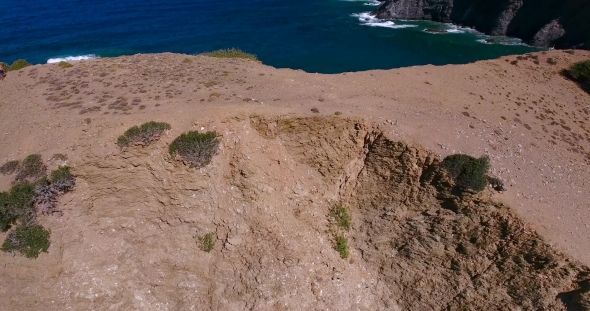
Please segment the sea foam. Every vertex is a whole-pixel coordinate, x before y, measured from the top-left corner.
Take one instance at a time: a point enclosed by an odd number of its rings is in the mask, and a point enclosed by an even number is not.
[[[406,28],[417,27],[417,25],[401,24],[397,24],[392,21],[379,19],[367,12],[356,14],[352,14],[352,16],[358,18],[361,24],[368,26],[377,27],[382,27],[395,29]]]
[[[378,6],[382,3],[379,1],[375,0],[371,0],[367,2],[362,5],[371,6]]]
[[[431,34],[462,34],[467,32],[476,34],[480,34],[480,33],[472,29],[451,24],[448,24],[444,23],[446,24],[441,24],[442,27],[427,28],[423,30],[425,32]]]
[[[58,63],[62,61],[73,61],[86,60],[91,59],[98,58],[98,56],[94,54],[88,54],[86,55],[73,56],[69,56],[58,58],[51,58],[47,60],[47,62],[48,64],[53,63]]]
[[[503,37],[499,36],[497,37],[491,36],[487,36],[487,35],[480,39],[476,40],[477,42],[490,45],[492,44],[496,44],[508,46],[528,46],[528,45],[524,43],[521,39],[508,37]]]

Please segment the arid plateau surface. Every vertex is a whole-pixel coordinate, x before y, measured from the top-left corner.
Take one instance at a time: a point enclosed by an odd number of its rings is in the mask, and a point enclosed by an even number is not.
[[[10,73],[0,84],[0,164],[40,153],[50,170],[67,163],[76,179],[76,186],[57,201],[60,212],[37,216],[37,221],[51,232],[49,248],[33,260],[16,253],[0,252],[0,310],[590,310],[590,96],[559,72],[575,62],[590,58],[590,51],[549,51],[463,65],[427,66],[328,75],[268,67],[256,61],[173,54],[141,55],[73,62],[71,67],[54,64],[30,66]],[[445,156],[459,153],[490,158],[491,174],[502,180],[507,191],[498,192],[490,187],[479,193],[458,193],[440,163]],[[190,131],[216,131],[220,142],[210,164],[193,169],[169,154],[168,146],[178,135]],[[158,140],[147,146],[118,147],[117,138],[131,127],[151,120],[171,124]],[[345,207],[350,217],[349,227],[339,227],[333,212],[336,205]],[[0,175],[0,191],[10,191],[14,174]],[[348,244],[346,257],[339,250],[343,239]]]

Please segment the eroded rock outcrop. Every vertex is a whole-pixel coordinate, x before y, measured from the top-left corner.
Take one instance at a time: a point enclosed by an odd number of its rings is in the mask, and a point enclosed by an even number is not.
[[[424,149],[401,142],[394,142],[380,136],[371,144],[351,202],[356,206],[354,217],[360,220],[355,224],[354,245],[360,249],[364,262],[378,267],[382,281],[393,298],[392,302],[404,310],[587,310],[587,286],[590,270],[572,261],[553,249],[536,233],[514,215],[509,208],[490,199],[489,194],[460,195],[455,192],[444,171],[438,170],[438,159]]]
[[[575,47],[590,49],[590,2],[578,0],[550,0],[546,1],[534,0],[509,0],[505,1],[485,0],[385,0],[374,13],[380,18],[413,19],[419,20],[423,19],[444,22],[450,22],[474,28],[487,34],[517,37],[532,45],[539,46],[554,46],[558,48],[566,48]]]
[[[457,195],[445,174],[438,169],[439,159],[429,151],[409,143],[389,140],[364,120],[356,118],[316,117],[274,117],[252,116],[223,121],[216,127],[222,135],[221,147],[211,163],[202,169],[191,169],[169,157],[165,141],[105,156],[89,155],[74,170],[80,185],[63,203],[65,221],[50,218],[53,240],[49,253],[32,262],[0,253],[8,277],[0,286],[8,310],[72,310],[101,308],[115,310],[552,310],[587,310],[590,270],[553,249],[504,206],[493,201],[489,190],[482,195]],[[343,201],[349,207],[353,221],[348,235],[351,258],[344,261],[335,249],[329,223],[330,208]],[[214,232],[214,246],[210,253],[200,250],[197,237]]]

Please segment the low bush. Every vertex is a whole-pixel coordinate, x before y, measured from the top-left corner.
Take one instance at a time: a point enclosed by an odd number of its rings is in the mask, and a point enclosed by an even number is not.
[[[41,225],[35,224],[37,225],[19,225],[14,231],[10,232],[2,245],[1,250],[5,252],[18,252],[27,257],[28,258],[37,258],[41,252],[47,252],[50,245],[50,231],[45,229]]]
[[[36,210],[42,214],[46,214],[61,213],[57,208],[57,203],[59,196],[72,190],[75,185],[75,178],[71,173],[71,168],[67,166],[63,166],[51,172],[51,176],[47,183],[38,184],[34,190],[33,203]]]
[[[10,71],[14,71],[19,70],[26,67],[30,66],[30,65],[26,60],[20,59],[13,62],[13,63],[10,67]]]
[[[10,192],[4,192],[0,193],[0,230],[4,232],[11,228],[11,226],[18,221],[25,224],[33,222],[35,218],[35,210],[33,200],[35,186],[28,184],[21,185],[16,185],[11,188]]]
[[[16,217],[11,213],[11,209],[7,206],[7,202],[9,201],[9,194],[5,192],[0,192],[0,230],[3,232],[7,231],[16,220]]]
[[[14,181],[13,180],[13,184],[31,184],[36,182],[46,176],[47,167],[43,162],[42,158],[40,154],[33,154],[26,157],[21,163]]]
[[[330,215],[338,226],[346,230],[349,230],[351,225],[351,217],[349,212],[347,208],[341,204],[338,204],[331,209]]]
[[[68,68],[73,67],[73,65],[65,61],[60,61],[58,64],[59,67],[64,68]]]
[[[127,147],[131,145],[139,145],[146,146],[150,144],[154,141],[158,139],[165,130],[171,129],[170,124],[161,122],[150,121],[143,124],[139,126],[134,126],[127,130],[123,135],[119,136],[117,143],[120,148]]]
[[[192,166],[198,168],[205,166],[209,163],[216,152],[219,144],[218,133],[209,131],[205,133],[200,133],[196,131],[190,131],[190,132],[182,134],[171,143],[169,147],[169,152],[171,156],[179,155],[184,161],[189,163]]]
[[[257,61],[258,59],[256,55],[244,52],[239,49],[233,48],[229,49],[222,49],[211,52],[203,53],[202,55],[213,57],[224,58],[242,58]]]
[[[568,78],[578,83],[582,89],[589,93],[590,93],[590,60],[578,62],[572,65],[569,69],[566,69],[561,73]]]
[[[199,248],[204,251],[206,252],[210,252],[214,248],[215,242],[215,234],[213,233],[208,233],[201,237],[199,237],[199,244],[200,242]]]
[[[472,190],[478,192],[484,190],[488,182],[486,175],[490,166],[488,157],[484,156],[478,159],[464,154],[456,154],[454,155],[450,155],[443,159],[442,165],[454,179],[457,186],[463,190]]]
[[[340,254],[341,258],[345,259],[349,257],[349,253],[348,242],[346,237],[342,235],[338,235],[336,238],[336,243],[335,248]]]
[[[17,160],[13,160],[7,162],[1,166],[0,167],[0,174],[7,175],[11,174],[17,171],[18,171],[19,166],[20,162]]]
[[[73,182],[74,181],[74,177],[71,172],[71,168],[68,166],[61,166],[57,169],[52,171],[50,175],[50,180],[49,180],[51,184],[69,184]]]

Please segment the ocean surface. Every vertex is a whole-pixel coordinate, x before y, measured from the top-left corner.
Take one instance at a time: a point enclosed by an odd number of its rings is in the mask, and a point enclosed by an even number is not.
[[[218,49],[235,47],[257,55],[263,63],[274,67],[300,69],[310,72],[333,73],[374,69],[386,69],[427,64],[456,64],[494,58],[504,55],[525,53],[536,50],[510,38],[492,38],[471,30],[434,22],[380,21],[367,14],[376,8],[378,2],[331,0],[227,0],[223,1],[203,0],[108,0],[95,1],[73,0],[4,0],[0,17],[0,60],[9,63],[21,58],[35,64],[64,60],[163,52],[195,54]],[[438,29],[436,33],[428,32],[432,28]]]

